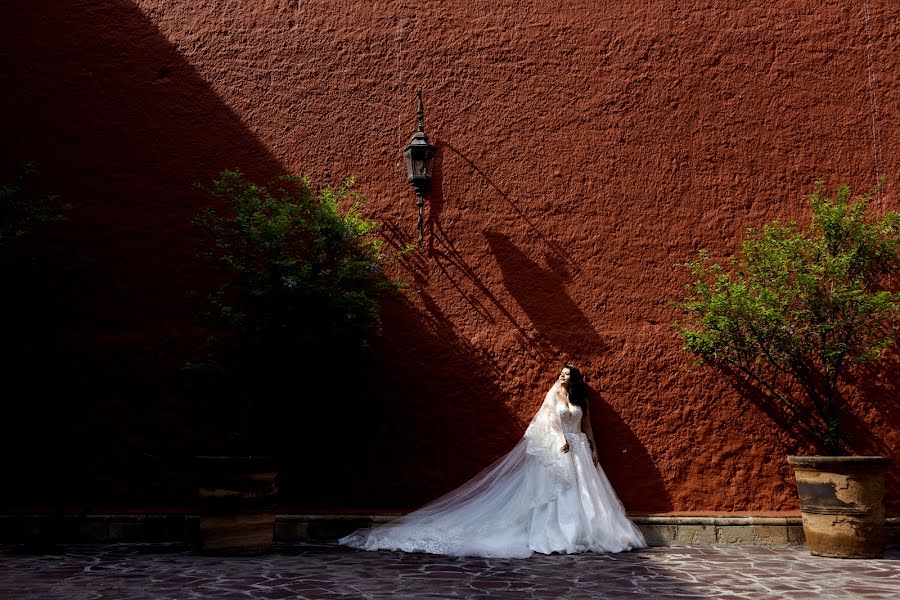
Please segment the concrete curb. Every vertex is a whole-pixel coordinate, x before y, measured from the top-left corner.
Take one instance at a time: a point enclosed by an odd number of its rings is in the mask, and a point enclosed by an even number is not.
[[[197,515],[0,515],[0,543],[20,543],[49,538],[66,543],[173,542],[193,544],[198,535],[199,521]],[[651,546],[690,545],[708,546],[715,545],[803,545],[804,539],[800,517],[742,516],[714,516],[645,515],[631,517]],[[283,514],[276,517],[275,538],[277,542],[332,541],[358,528],[388,522],[401,515],[396,514],[354,515],[347,514],[319,515]],[[900,518],[888,518],[888,544],[900,544]]]
[[[656,516],[634,517],[633,521],[642,531],[649,544],[658,546],[679,545],[732,545],[736,544],[757,545],[802,545],[805,541],[800,517],[759,517],[755,516],[721,517],[672,516]]]

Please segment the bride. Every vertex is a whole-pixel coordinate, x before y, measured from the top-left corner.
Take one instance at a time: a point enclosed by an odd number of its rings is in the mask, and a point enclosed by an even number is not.
[[[340,544],[366,550],[386,549],[460,556],[526,558],[535,553],[618,552],[647,546],[643,536],[627,517],[619,500],[600,466],[591,428],[582,375],[576,367],[567,364],[561,371],[520,441],[512,450],[462,486],[427,505],[392,522],[373,528],[361,529],[341,539]]]

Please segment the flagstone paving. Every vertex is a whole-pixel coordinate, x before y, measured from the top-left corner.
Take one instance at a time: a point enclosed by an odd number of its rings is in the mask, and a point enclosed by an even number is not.
[[[130,600],[245,599],[374,599],[401,598],[574,599],[690,598],[767,599],[849,598],[900,599],[900,548],[889,549],[884,559],[851,561],[813,557],[798,547],[659,547],[615,555],[587,554],[567,556],[537,556],[524,560],[461,558],[389,552],[362,552],[327,544],[285,545],[268,556],[245,558],[199,556],[183,546],[162,544],[70,545],[53,554],[29,555],[12,546],[0,546],[0,598],[14,600],[62,599],[71,600],[120,599]]]

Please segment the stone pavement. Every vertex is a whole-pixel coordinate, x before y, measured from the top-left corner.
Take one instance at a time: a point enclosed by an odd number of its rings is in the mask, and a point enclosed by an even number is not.
[[[613,555],[535,556],[526,560],[479,559],[385,552],[361,552],[327,544],[285,545],[267,557],[229,558],[198,556],[183,546],[171,544],[70,545],[57,554],[30,555],[10,546],[0,546],[0,596],[3,600],[174,599],[338,599],[437,598],[538,599],[725,598],[797,600],[811,598],[900,598],[900,547],[889,550],[884,559],[851,561],[812,557],[799,547],[659,547]]]

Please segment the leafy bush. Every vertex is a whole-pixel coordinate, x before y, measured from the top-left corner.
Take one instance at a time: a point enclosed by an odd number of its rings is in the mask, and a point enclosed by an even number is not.
[[[686,349],[704,361],[722,367],[756,388],[767,400],[775,403],[800,435],[832,455],[847,451],[841,428],[842,388],[846,374],[856,365],[879,358],[896,339],[900,322],[900,294],[890,289],[892,275],[898,269],[898,213],[890,212],[880,219],[874,219],[866,212],[875,189],[854,201],[849,187],[841,186],[831,198],[822,182],[817,182],[816,191],[808,198],[812,212],[811,224],[805,229],[775,221],[759,231],[750,230],[738,256],[724,266],[711,262],[705,252],[688,265],[695,280],[688,287],[690,295],[679,304],[685,319],[677,325]]]
[[[212,236],[216,248],[209,254],[225,267],[225,282],[212,297],[214,319],[229,329],[240,349],[241,367],[257,369],[267,365],[278,369],[291,362],[300,369],[303,359],[339,356],[363,348],[381,326],[379,299],[400,285],[383,274],[386,255],[376,232],[379,224],[358,212],[365,200],[352,189],[353,180],[347,180],[339,189],[314,189],[307,178],[289,176],[279,177],[272,190],[246,180],[240,171],[225,171],[205,190],[222,201],[219,207],[206,209],[194,222]]]

